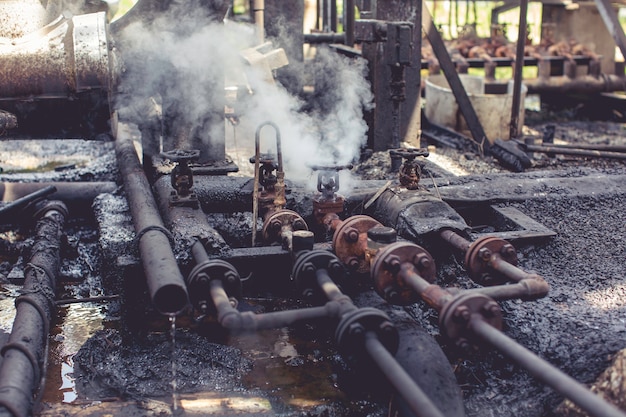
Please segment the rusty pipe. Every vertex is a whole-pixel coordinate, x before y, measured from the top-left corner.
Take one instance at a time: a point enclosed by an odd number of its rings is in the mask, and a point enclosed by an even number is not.
[[[626,152],[620,151],[612,151],[565,147],[549,145],[551,146],[542,145],[520,144],[524,151],[530,152],[549,153],[579,156],[626,160]]]
[[[442,238],[451,245],[463,253],[466,253],[470,246],[471,246],[471,242],[452,230],[448,229],[442,229],[439,233]]]
[[[499,285],[491,287],[486,287],[464,290],[464,292],[471,293],[479,293],[490,297],[495,300],[505,300],[518,298],[525,300],[531,300],[545,297],[549,291],[549,285],[543,278],[536,276],[541,279],[530,278],[524,279],[516,283],[507,285]]]
[[[626,414],[590,391],[584,386],[546,361],[536,355],[484,321],[483,317],[478,314],[473,314],[469,322],[468,327],[471,332],[482,340],[487,342],[519,364],[523,368],[527,370],[537,379],[557,391],[594,417],[624,417]]]
[[[26,417],[31,415],[33,404],[33,395],[37,393],[46,370],[48,342],[48,335],[50,331],[50,323],[55,311],[54,303],[56,283],[60,270],[60,247],[64,224],[68,213],[64,204],[58,201],[40,202],[36,215],[37,220],[35,239],[31,256],[25,267],[25,278],[22,293],[15,301],[16,313],[12,329],[7,344],[3,346],[1,352],[4,358],[0,366],[0,416]]]
[[[445,289],[437,285],[431,283],[418,274],[413,263],[406,262],[401,264],[398,274],[398,278],[403,282],[410,286],[428,305],[434,308],[440,312],[443,308],[453,297],[451,293]]]
[[[180,313],[188,304],[188,296],[185,284],[172,249],[170,238],[170,233],[164,226],[145,174],[140,163],[131,137],[120,130],[117,135],[116,146],[116,155],[118,164],[124,183],[124,188],[129,204],[138,242],[140,255],[146,278],[151,301],[158,311],[164,314],[172,315]]]

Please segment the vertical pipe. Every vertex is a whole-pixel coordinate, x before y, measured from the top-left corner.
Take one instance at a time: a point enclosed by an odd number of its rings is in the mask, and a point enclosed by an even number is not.
[[[355,0],[344,0],[344,22],[345,42],[348,47],[354,46],[354,42],[355,34],[354,36],[355,20]]]
[[[514,72],[514,80],[512,104],[510,127],[510,138],[513,139],[518,137],[519,133],[519,116],[521,105],[522,74],[524,59],[524,49],[526,37],[528,0],[520,0],[520,12],[518,34]]]
[[[58,202],[43,208],[41,216],[37,223],[35,240],[30,258],[25,268],[25,279],[21,296],[16,299],[16,313],[12,331],[6,344],[1,351],[4,358],[0,367],[0,416],[25,417],[31,415],[34,395],[38,390],[45,371],[45,366],[47,359],[47,343],[51,320],[55,309],[54,301],[56,282],[60,268],[60,252],[61,238],[67,214],[65,206]]]
[[[254,0],[253,3],[254,20],[257,31],[257,38],[260,44],[264,43],[265,38],[264,17],[264,11],[265,7],[264,0]]]

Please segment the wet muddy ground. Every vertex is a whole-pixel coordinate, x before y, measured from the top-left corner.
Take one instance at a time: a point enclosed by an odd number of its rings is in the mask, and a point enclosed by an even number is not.
[[[227,335],[212,318],[178,317],[174,334],[170,321],[151,310],[137,267],[132,226],[123,194],[119,191],[97,197],[92,211],[85,209],[67,224],[70,245],[66,248],[58,299],[119,294],[119,300],[60,306],[55,328],[50,338],[50,356],[46,387],[36,414],[50,416],[160,416],[176,414],[195,415],[388,416],[389,391],[382,379],[361,380],[333,343],[332,324],[320,322],[246,335]],[[592,384],[626,345],[626,239],[624,209],[626,187],[608,192],[599,179],[598,191],[574,196],[550,188],[532,198],[499,202],[516,208],[556,233],[553,238],[515,241],[521,268],[541,274],[550,284],[550,295],[534,302],[502,301],[506,334],[583,383]],[[421,302],[406,308],[387,306],[370,291],[352,295],[362,302],[387,310],[394,318],[409,319],[440,343],[460,387],[467,416],[566,416],[569,411],[557,410],[563,398],[538,382],[502,355],[482,345],[478,351],[461,352],[439,336],[437,314]],[[513,183],[519,178],[584,178],[594,175],[626,175],[624,162],[538,155],[528,173],[510,174],[491,159],[443,148],[431,148],[430,175],[423,180],[434,193],[433,184],[481,184],[496,199],[500,191],[491,187],[502,177]],[[43,156],[55,152],[55,146],[62,146],[64,154],[86,155],[82,158],[47,161],[42,165],[75,165],[55,171],[16,173],[15,162],[27,159],[20,144],[0,142],[4,181],[117,180],[111,142],[44,142],[40,148]],[[617,123],[557,120],[556,140],[625,145],[626,125]],[[19,293],[20,257],[8,256],[0,263],[3,285],[0,313],[3,336],[10,332],[12,299]],[[434,254],[438,267],[438,283],[443,286],[473,287],[458,255],[444,249]],[[240,307],[258,312],[303,306],[295,297],[277,299],[265,294],[247,294]],[[355,169],[365,179],[394,178],[388,173],[389,155],[378,153]],[[28,247],[28,226],[3,226],[2,236]],[[528,117],[525,133],[540,135],[550,120]],[[221,221],[241,222],[241,213],[220,217]],[[26,153],[37,155],[36,147]]]

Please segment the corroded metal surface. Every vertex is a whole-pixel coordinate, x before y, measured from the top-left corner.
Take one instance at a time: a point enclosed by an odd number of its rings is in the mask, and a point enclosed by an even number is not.
[[[45,98],[67,98],[72,94],[97,89],[109,89],[109,62],[105,12],[71,17],[60,16],[44,27],[35,32],[9,42],[0,42],[0,57],[3,63],[3,70],[0,74],[0,98],[8,99],[40,97]]]

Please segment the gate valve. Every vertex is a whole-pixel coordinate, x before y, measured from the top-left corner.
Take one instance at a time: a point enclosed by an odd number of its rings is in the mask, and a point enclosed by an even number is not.
[[[417,157],[428,157],[429,153],[427,149],[421,148],[398,148],[389,151],[392,161],[392,166],[396,165],[395,161],[404,160],[404,162],[400,168],[399,173],[399,181],[402,186],[410,190],[414,190],[419,188],[419,182],[421,178],[422,168],[417,159]]]
[[[263,153],[259,155],[259,182],[267,191],[272,190],[277,181],[277,177],[274,173],[278,168],[275,156],[270,153]],[[253,164],[255,163],[255,158],[253,155],[248,161]]]
[[[343,196],[336,193],[339,189],[339,172],[345,169],[349,170],[353,168],[352,164],[347,165],[327,166],[311,166],[312,171],[318,171],[317,184],[318,195],[313,198],[313,214],[318,224],[325,224],[325,216],[329,215],[334,218],[338,218],[339,213],[343,213],[345,200]]]
[[[195,161],[200,157],[200,150],[190,150],[176,149],[174,150],[161,152],[160,156],[178,164],[171,170],[171,185],[176,190],[172,192],[171,202],[176,205],[189,205],[194,207],[198,206],[197,198],[191,190],[193,183],[193,173],[188,163]]]

